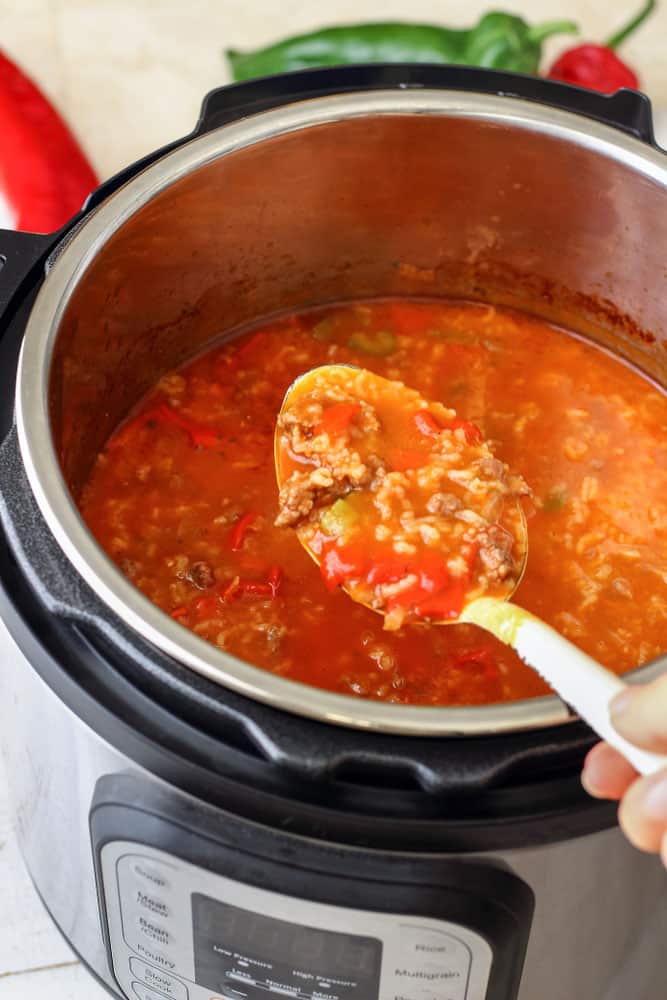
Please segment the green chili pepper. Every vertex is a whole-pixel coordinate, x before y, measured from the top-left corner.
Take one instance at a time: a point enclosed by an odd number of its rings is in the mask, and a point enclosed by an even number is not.
[[[312,67],[382,62],[434,63],[478,66],[531,74],[538,71],[542,44],[546,38],[559,33],[577,34],[578,28],[572,21],[562,20],[531,26],[521,18],[504,12],[493,12],[485,14],[472,29],[447,29],[436,25],[386,22],[332,27],[286,39],[268,47],[248,52],[228,49],[226,54],[236,81]]]
[[[385,331],[381,330],[376,332],[357,332],[351,335],[348,340],[348,347],[371,356],[383,357],[393,353],[397,348],[396,336],[390,331]]]

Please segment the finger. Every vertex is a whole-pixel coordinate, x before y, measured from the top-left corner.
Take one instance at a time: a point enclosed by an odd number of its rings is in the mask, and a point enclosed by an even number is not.
[[[649,684],[640,686],[629,686],[610,703],[610,715],[612,723],[622,736],[636,745],[650,750],[667,752],[667,674]]]
[[[667,869],[667,831],[663,836],[661,854],[663,864]]]
[[[581,779],[585,789],[594,797],[608,799],[620,799],[629,787],[638,777],[637,773],[627,761],[616,751],[606,743],[598,743],[588,754],[585,761]]]
[[[622,799],[619,811],[619,822],[628,839],[641,850],[653,852],[660,851],[667,832],[667,768],[662,771],[649,777],[639,779],[632,784]]]

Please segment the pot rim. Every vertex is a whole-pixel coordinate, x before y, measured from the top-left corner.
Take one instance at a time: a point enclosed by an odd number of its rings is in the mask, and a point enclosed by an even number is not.
[[[513,97],[433,89],[414,89],[365,92],[312,98],[257,114],[214,130],[181,146],[136,176],[91,213],[58,254],[41,287],[28,320],[18,366],[16,402],[16,417],[19,445],[29,482],[44,519],[67,558],[106,605],[135,631],[181,663],[218,684],[273,707],[332,724],[378,732],[426,736],[483,735],[542,728],[572,721],[573,717],[557,696],[480,706],[434,707],[397,705],[338,694],[280,677],[232,656],[185,629],[138,591],[101,549],[79,513],[63,477],[51,436],[48,406],[50,364],[60,322],[72,294],[101,248],[131,216],[168,186],[218,158],[289,132],[352,118],[382,115],[440,115],[469,118],[550,135],[613,158],[667,188],[667,159],[664,154],[611,127],[573,113]],[[624,676],[643,682],[665,671],[667,658],[663,657]]]

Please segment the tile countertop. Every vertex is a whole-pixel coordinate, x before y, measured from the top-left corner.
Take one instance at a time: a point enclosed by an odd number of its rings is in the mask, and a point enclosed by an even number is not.
[[[204,93],[229,79],[221,52],[226,46],[249,47],[324,23],[320,5],[306,0],[227,0],[211,0],[71,0],[0,0],[3,48],[31,73],[73,124],[101,177],[107,176],[151,150],[192,129]],[[12,832],[2,764],[0,760],[0,1000],[29,1000],[48,995],[49,1000],[100,1000],[107,995],[84,971],[48,919],[25,873]],[[534,21],[570,16],[581,24],[583,38],[604,39],[639,4],[637,0],[513,0],[506,5],[485,0],[411,0],[408,12],[403,0],[331,0],[326,21],[408,19],[467,25],[488,7],[510,7]],[[624,49],[623,56],[641,72],[644,86],[655,104],[658,137],[667,148],[667,3]],[[548,42],[549,58],[573,42],[563,37]]]

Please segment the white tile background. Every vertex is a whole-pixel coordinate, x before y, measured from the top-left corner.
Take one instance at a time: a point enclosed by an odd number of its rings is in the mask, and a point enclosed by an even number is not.
[[[534,21],[567,16],[579,20],[586,38],[599,40],[607,36],[638,4],[638,0],[442,0],[345,0],[330,0],[325,17],[322,4],[303,0],[175,0],[0,0],[1,45],[36,78],[73,124],[102,178],[192,128],[204,93],[228,79],[221,53],[225,46],[251,47],[281,36],[330,22],[369,19],[412,19],[466,25],[488,8],[513,8]],[[47,917],[25,872],[12,831],[3,765],[0,758],[0,1000],[101,1000],[108,995],[82,969]],[[663,4],[657,16],[625,48],[623,54],[641,73],[645,88],[655,102],[659,140],[667,149],[667,4]],[[562,38],[549,43],[550,55],[573,42]],[[5,206],[0,202],[0,226],[9,222]]]

